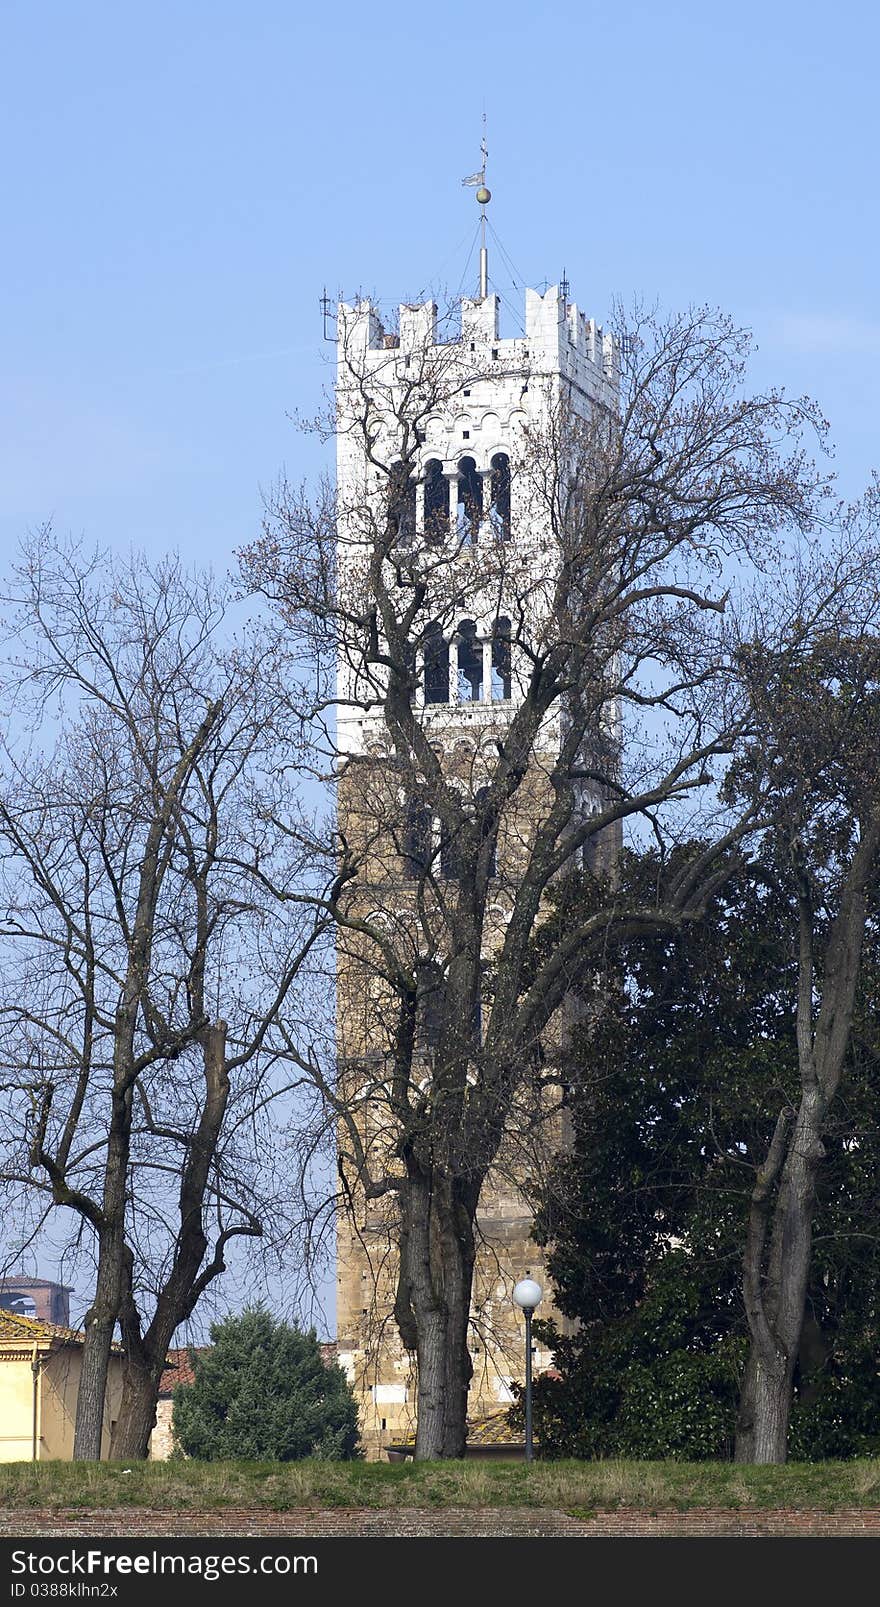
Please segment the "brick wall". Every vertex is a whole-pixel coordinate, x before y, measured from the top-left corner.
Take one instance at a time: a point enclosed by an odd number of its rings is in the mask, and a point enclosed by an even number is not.
[[[623,1509],[579,1516],[549,1508],[423,1509],[400,1508],[376,1510],[306,1510],[278,1512],[260,1508],[231,1508],[220,1511],[163,1511],[136,1509],[55,1511],[35,1509],[0,1510],[0,1536],[30,1537],[73,1536],[237,1537],[256,1536],[304,1538],[337,1537],[620,1537],[752,1537],[783,1536],[880,1537],[880,1510],[871,1508],[830,1511],[782,1509],[756,1511],[699,1509],[688,1511],[649,1512]]]

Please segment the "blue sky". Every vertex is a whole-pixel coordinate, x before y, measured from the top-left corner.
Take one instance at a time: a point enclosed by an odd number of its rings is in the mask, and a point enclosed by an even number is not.
[[[461,4],[306,7],[277,0],[156,0],[148,7],[69,0],[6,0],[2,18],[3,358],[0,386],[0,543],[5,552],[43,519],[111,545],[180,550],[223,566],[259,524],[260,494],[284,465],[294,478],[315,472],[318,448],[295,433],[288,414],[316,409],[328,372],[317,303],[322,290],[370,290],[388,303],[461,282],[477,208],[459,180],[478,166],[481,111],[487,109],[493,223],[521,277],[538,285],[567,269],[575,298],[602,319],[614,294],[639,293],[673,308],[708,300],[756,330],[755,383],[774,380],[815,395],[832,421],[843,491],[856,492],[880,457],[875,424],[880,387],[880,312],[875,304],[877,107],[876,70],[880,27],[874,7],[746,0],[735,7],[619,0],[583,5]],[[503,293],[511,279],[495,250],[489,268]]]
[[[317,473],[321,450],[294,430],[289,414],[315,412],[331,373],[317,305],[322,292],[369,290],[387,304],[460,285],[476,220],[474,197],[459,181],[478,166],[482,110],[487,111],[492,222],[522,280],[540,285],[565,271],[583,310],[604,320],[613,296],[655,298],[671,309],[709,301],[755,329],[754,381],[813,393],[831,421],[843,494],[856,494],[880,459],[880,311],[876,304],[879,13],[867,4],[743,0],[721,8],[703,0],[531,5],[453,0],[442,8],[395,4],[304,7],[289,0],[155,0],[147,7],[103,0],[7,0],[0,8],[0,148],[4,152],[0,420],[0,557],[44,520],[112,547],[180,552],[223,569],[259,526],[261,493],[284,467],[294,480]],[[515,311],[522,298],[493,246],[489,272]]]

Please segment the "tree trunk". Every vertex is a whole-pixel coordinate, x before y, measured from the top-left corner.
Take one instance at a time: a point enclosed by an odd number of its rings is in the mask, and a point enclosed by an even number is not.
[[[135,968],[130,960],[126,994],[116,1012],[112,1091],[98,1248],[98,1266],[95,1298],[86,1320],[74,1439],[74,1460],[100,1460],[103,1417],[114,1327],[119,1317],[125,1277],[125,1210],[129,1173],[133,1088],[133,1044],[138,1005],[132,976]],[[143,918],[140,903],[135,924]]]
[[[149,1440],[156,1422],[158,1395],[166,1358],[163,1353],[159,1362],[145,1367],[129,1357],[125,1371],[122,1403],[118,1420],[111,1440],[110,1456],[112,1460],[145,1460],[149,1452]]]
[[[467,1400],[473,1368],[467,1341],[475,1250],[473,1226],[478,1191],[449,1178],[423,1174],[413,1167],[401,1200],[403,1222],[398,1313],[404,1304],[408,1321],[402,1326],[406,1343],[408,1329],[415,1346],[418,1368],[416,1460],[465,1457]]]
[[[77,1406],[73,1456],[74,1461],[100,1461],[106,1390],[115,1317],[98,1316],[94,1305],[86,1318],[86,1340],[83,1347]]]
[[[150,1434],[155,1425],[158,1396],[169,1346],[180,1323],[190,1316],[201,1292],[224,1268],[222,1234],[211,1262],[203,1268],[208,1242],[204,1229],[204,1199],[211,1166],[215,1158],[230,1091],[230,1082],[226,1059],[226,1022],[218,1021],[206,1026],[201,1036],[205,1082],[205,1094],[198,1126],[191,1139],[182,1173],[179,1200],[180,1223],[172,1266],[159,1294],[153,1319],[143,1335],[130,1275],[120,1305],[120,1320],[126,1351],[122,1401],[111,1450],[112,1459],[143,1460],[148,1456]]]
[[[126,1064],[117,1044],[116,1085],[113,1095],[103,1196],[103,1225],[99,1233],[98,1262],[95,1297],[86,1318],[74,1436],[74,1460],[100,1461],[106,1393],[113,1336],[122,1298],[125,1258],[124,1217],[129,1155],[132,1099],[130,1083],[120,1073],[120,1063]]]
[[[794,1370],[803,1329],[812,1246],[813,1216],[817,1177],[824,1154],[822,1135],[829,1108],[837,1092],[850,1039],[867,909],[867,890],[880,855],[880,815],[876,812],[872,785],[870,809],[859,820],[859,842],[844,878],[838,910],[826,939],[820,1008],[815,1016],[816,973],[813,892],[802,860],[796,856],[799,916],[797,1035],[801,1098],[794,1123],[791,1111],[782,1110],[765,1162],[759,1170],[751,1196],[743,1270],[743,1294],[752,1343],[742,1385],[736,1452],[737,1461],[782,1462],[786,1459]]]
[[[741,1463],[770,1464],[782,1463],[786,1461],[792,1386],[793,1365],[781,1356],[769,1358],[767,1364],[757,1355],[757,1348],[753,1345],[748,1360],[742,1384],[737,1425],[735,1460]]]
[[[107,1235],[100,1244],[98,1275],[94,1300],[85,1318],[85,1339],[82,1352],[76,1414],[73,1457],[78,1461],[99,1461],[101,1457],[106,1392],[113,1336],[119,1308],[122,1246],[115,1235]]]
[[[786,1460],[793,1380],[803,1324],[812,1247],[812,1224],[817,1173],[824,1151],[820,1136],[825,1113],[824,1101],[816,1084],[807,1084],[794,1125],[781,1116],[766,1167],[759,1174],[752,1198],[744,1268],[744,1297],[751,1335],[751,1346],[741,1388],[735,1457],[738,1462],[781,1463]],[[769,1223],[773,1222],[769,1254],[764,1275],[764,1251]],[[769,1202],[773,1181],[782,1172],[771,1216]]]

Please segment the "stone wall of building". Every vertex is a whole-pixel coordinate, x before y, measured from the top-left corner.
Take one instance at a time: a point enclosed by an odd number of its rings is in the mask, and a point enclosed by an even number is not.
[[[172,1427],[172,1418],[173,1402],[170,1396],[160,1397],[157,1407],[156,1423],[150,1438],[148,1455],[151,1460],[168,1460],[174,1447],[174,1439]]]

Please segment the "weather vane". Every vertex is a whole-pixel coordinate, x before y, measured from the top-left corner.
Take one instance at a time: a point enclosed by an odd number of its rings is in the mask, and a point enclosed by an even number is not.
[[[488,265],[486,241],[486,208],[491,198],[491,191],[486,187],[485,180],[488,153],[486,141],[486,114],[484,110],[483,115],[483,134],[480,145],[482,160],[481,170],[463,179],[462,184],[467,187],[476,187],[476,199],[481,208],[480,228],[481,232],[480,263],[480,277],[479,294],[481,299],[485,299],[488,293]]]

